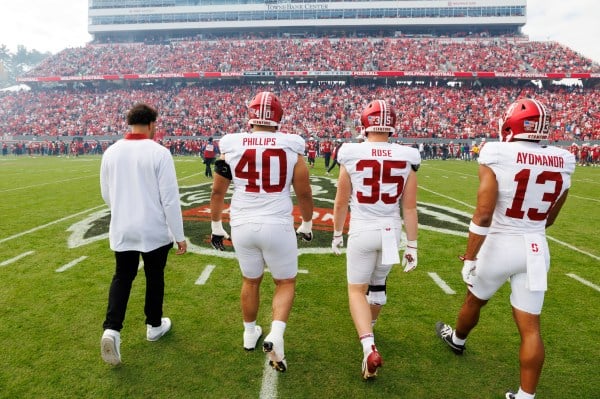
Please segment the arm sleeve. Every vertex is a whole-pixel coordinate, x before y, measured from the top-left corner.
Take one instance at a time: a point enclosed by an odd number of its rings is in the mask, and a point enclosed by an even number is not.
[[[185,240],[179,193],[175,168],[173,160],[170,154],[166,150],[161,160],[158,177],[161,200],[167,223],[176,241],[180,242]]]
[[[102,159],[100,171],[100,185],[102,198],[109,207],[111,206],[110,200],[109,179],[109,175],[108,168],[106,164],[106,155]]]

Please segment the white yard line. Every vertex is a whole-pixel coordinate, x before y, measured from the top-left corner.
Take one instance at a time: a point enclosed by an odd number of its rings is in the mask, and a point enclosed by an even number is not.
[[[418,185],[418,188],[424,190],[441,197],[451,200],[467,207],[471,209],[475,209],[475,206],[472,205],[468,203],[461,201],[449,196],[436,192],[425,187],[421,185]]]
[[[59,273],[63,272],[67,270],[84,260],[88,258],[88,256],[82,256],[56,269],[56,272]]]
[[[597,202],[600,202],[600,199],[584,197],[575,195],[569,194],[569,197],[571,197],[585,200]]]
[[[0,239],[0,244],[20,237],[34,232],[55,224],[60,223],[66,220],[70,219],[106,206],[107,205],[101,205],[96,207],[80,212],[74,214],[54,221],[48,223],[14,235],[6,238]]]
[[[260,394],[259,397],[261,399],[276,399],[277,397],[278,372],[273,369],[269,364],[269,361],[267,357],[263,370],[263,376]]]
[[[93,174],[95,175],[91,175],[83,176],[67,179],[55,181],[43,183],[38,184],[34,185],[19,187],[10,189],[0,190],[0,193],[4,193],[14,191],[36,188],[43,186],[67,182],[71,181],[76,180],[86,179],[92,176],[97,176],[97,174]]]
[[[36,251],[28,251],[10,259],[4,261],[0,263],[0,267],[6,266],[19,260],[25,257],[34,253]]]
[[[204,285],[210,276],[212,272],[216,267],[215,265],[210,264],[205,267],[205,268],[199,277],[195,282],[195,285]]]
[[[570,249],[590,257],[597,260],[600,260],[600,256],[595,255],[591,253],[585,251],[565,242],[559,240],[548,235],[546,235],[547,239],[553,241]],[[426,188],[420,185],[419,184],[419,188],[444,198],[449,199],[456,202],[466,206],[472,209],[476,208],[471,205],[456,199],[434,191]]]
[[[574,279],[587,286],[592,288],[597,291],[600,292],[600,286],[594,284],[580,277],[575,274],[571,273],[567,273],[566,275]]]
[[[562,245],[570,249],[590,257],[597,260],[600,260],[600,256],[598,256],[582,250],[576,247],[564,242],[547,235],[546,237],[550,240]]]
[[[428,272],[428,274],[433,280],[445,293],[449,295],[453,295],[457,293],[453,290],[453,289],[448,286],[446,282],[439,277],[437,273],[433,272]]]
[[[447,173],[456,174],[464,177],[477,178],[478,178],[478,173],[470,174],[459,172],[453,171],[449,171],[446,169],[440,168],[436,168],[431,166],[427,166],[427,169],[439,170],[444,172]]]

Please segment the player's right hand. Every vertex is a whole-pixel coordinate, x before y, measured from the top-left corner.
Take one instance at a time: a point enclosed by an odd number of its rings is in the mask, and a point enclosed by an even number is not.
[[[229,235],[227,233],[224,229],[221,221],[211,221],[211,228],[212,231],[211,236],[211,245],[217,250],[224,251],[225,249],[223,242],[224,239],[229,239]]]
[[[213,248],[220,251],[224,251],[225,249],[223,242],[224,238],[224,236],[223,235],[219,235],[211,234],[211,244]]]
[[[336,235],[335,233],[334,233],[331,246],[332,246],[332,250],[334,254],[339,255],[341,254],[341,247],[343,247],[343,234]]]

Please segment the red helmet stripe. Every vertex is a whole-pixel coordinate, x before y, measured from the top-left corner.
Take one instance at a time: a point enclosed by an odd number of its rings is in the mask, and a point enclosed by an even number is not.
[[[538,127],[536,133],[540,133],[543,130],[546,113],[544,106],[538,101],[534,99],[531,99],[532,103],[534,103],[538,110],[539,117],[538,118]]]
[[[379,106],[382,114],[381,115],[380,121],[379,124],[381,126],[385,126],[385,123],[388,119],[388,108],[386,102],[382,100],[378,100]]]

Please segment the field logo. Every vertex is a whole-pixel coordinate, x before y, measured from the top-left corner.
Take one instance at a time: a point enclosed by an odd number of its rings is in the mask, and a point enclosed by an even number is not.
[[[182,207],[184,223],[184,229],[188,243],[188,251],[199,254],[213,255],[230,258],[234,257],[232,245],[230,241],[225,240],[227,251],[223,252],[214,250],[210,245],[210,198],[212,182],[197,185],[180,187],[180,199]],[[336,180],[327,177],[311,176],[311,184],[314,202],[313,225],[314,240],[309,243],[298,241],[299,253],[331,253],[331,242],[333,227],[333,206],[336,190]],[[429,203],[418,202],[419,229],[431,230],[443,233],[466,237],[471,214],[451,208]],[[90,215],[67,229],[71,234],[68,239],[68,246],[72,248],[82,246],[98,240],[107,239],[110,214],[108,208]],[[295,205],[293,213],[296,227],[300,225],[301,219],[299,210]],[[228,209],[224,209],[223,222],[225,228],[229,233],[229,224]],[[230,203],[232,192],[232,185],[225,198],[226,205]]]

